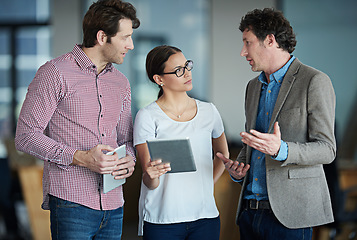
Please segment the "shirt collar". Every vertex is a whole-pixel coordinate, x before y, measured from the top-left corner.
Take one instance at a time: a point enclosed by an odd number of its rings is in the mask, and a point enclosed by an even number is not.
[[[81,45],[77,44],[76,44],[73,49],[72,52],[76,61],[82,70],[87,69],[94,71],[92,70],[97,70],[96,66],[84,52],[81,47],[82,47]],[[113,69],[113,65],[112,63],[108,63],[103,71],[112,71]]]
[[[271,81],[276,81],[276,83],[281,84],[285,75],[289,68],[292,62],[294,61],[295,57],[296,56],[291,55],[291,57],[287,63],[281,68],[275,72],[273,73],[269,76]],[[259,75],[258,80],[260,81],[264,84],[268,84],[267,81],[266,77],[264,72],[263,72]]]

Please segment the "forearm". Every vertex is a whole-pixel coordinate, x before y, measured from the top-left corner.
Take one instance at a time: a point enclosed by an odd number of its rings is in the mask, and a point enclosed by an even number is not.
[[[87,153],[88,152],[84,151],[77,150],[73,156],[73,160],[71,164],[72,165],[80,166],[84,167],[86,166],[84,158],[85,159],[87,157]]]
[[[213,161],[213,176],[214,184],[216,183],[223,173],[225,169],[223,162],[217,157],[215,157]]]
[[[23,128],[20,120],[19,120],[16,134],[15,139],[15,145],[17,150],[27,153],[35,157],[45,161],[53,162],[60,165],[68,166],[72,163],[73,159],[76,149],[67,146],[59,143],[48,137],[40,132],[34,132],[29,129]]]
[[[138,154],[138,158],[140,161],[143,173],[142,178],[143,182],[147,188],[151,189],[152,190],[158,187],[160,183],[160,182],[159,178],[161,174],[153,173],[154,169],[152,165],[147,145],[146,143],[137,145],[136,146]]]
[[[148,173],[147,175],[147,172],[144,172],[142,176],[143,180],[143,182],[147,188],[151,189],[149,190],[153,190],[155,189],[159,186],[160,182],[159,178],[157,178],[151,179]]]
[[[224,157],[229,158],[229,153],[227,141],[224,133],[222,133],[222,135],[220,137],[212,139],[212,147],[214,152],[213,167],[213,179],[215,184],[223,173],[225,168],[224,165],[224,164],[220,158],[216,155],[219,151]]]

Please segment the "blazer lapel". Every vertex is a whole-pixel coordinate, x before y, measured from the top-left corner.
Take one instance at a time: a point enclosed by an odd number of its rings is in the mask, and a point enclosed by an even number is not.
[[[246,106],[246,122],[247,126],[246,127],[246,131],[248,131],[255,128],[258,110],[260,96],[262,83],[256,77],[251,83],[247,91]]]
[[[248,131],[255,128],[256,124],[257,115],[261,90],[262,83],[257,79],[259,78],[254,78],[256,79],[251,80],[248,84],[246,92],[245,107],[246,123],[245,130]],[[248,146],[247,147],[247,163],[250,164],[251,158],[251,152],[252,148]]]
[[[297,59],[295,59],[290,66],[283,80],[283,82],[278,95],[274,109],[272,115],[269,126],[268,133],[272,133],[274,124],[276,122],[278,115],[282,108],[290,91],[291,91],[292,86],[296,78],[295,76],[297,73],[301,65],[301,62]]]

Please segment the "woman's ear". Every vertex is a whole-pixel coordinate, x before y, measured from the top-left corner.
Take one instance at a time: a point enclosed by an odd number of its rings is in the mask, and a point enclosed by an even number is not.
[[[157,74],[156,73],[153,77],[153,78],[157,85],[158,83],[159,86],[163,86],[164,84],[164,82],[163,82],[161,77]]]

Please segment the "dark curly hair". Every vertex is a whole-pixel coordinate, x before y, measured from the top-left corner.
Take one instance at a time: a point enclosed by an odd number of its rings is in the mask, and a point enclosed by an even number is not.
[[[242,17],[239,28],[243,33],[247,28],[254,33],[260,41],[264,41],[267,35],[273,34],[280,48],[291,53],[295,50],[296,42],[295,34],[288,20],[286,19],[281,11],[278,11],[271,8],[265,8],[262,10],[256,9],[247,13],[244,17]]]
[[[170,56],[171,56],[177,53],[182,52],[179,48],[172,46],[165,45],[161,45],[154,48],[147,54],[146,61],[146,69],[147,75],[150,81],[156,84],[155,80],[153,78],[154,75],[159,75],[163,73],[165,68],[165,65]],[[163,95],[163,90],[161,86],[159,86],[160,90],[158,94],[158,98]]]
[[[99,0],[93,3],[85,15],[83,21],[83,46],[87,48],[93,47],[96,43],[97,39],[96,38],[97,32],[100,30],[104,31],[108,38],[108,42],[110,43],[112,38],[119,30],[119,20],[126,18],[131,20],[133,29],[137,29],[140,25],[140,21],[136,16],[136,10],[134,6],[128,2],[124,2],[120,0]]]

